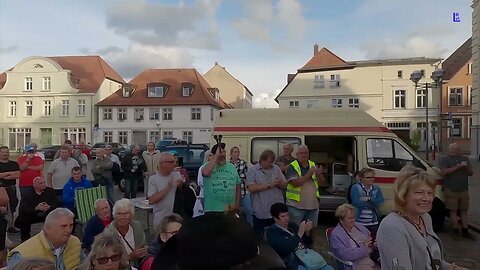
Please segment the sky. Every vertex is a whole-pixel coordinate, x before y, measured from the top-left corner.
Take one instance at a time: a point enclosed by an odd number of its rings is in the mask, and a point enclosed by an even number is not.
[[[312,57],[314,44],[327,48],[347,61],[425,56],[446,58],[471,36],[472,1],[466,0],[226,0],[91,0],[74,1],[53,0],[0,0],[0,69],[4,71],[14,66],[24,58],[32,56],[100,55],[127,81],[147,68],[196,68],[203,75],[217,62],[250,89],[254,95],[254,107],[277,107],[274,98],[286,84],[287,73],[294,73]],[[453,12],[459,13],[460,22],[453,22]]]

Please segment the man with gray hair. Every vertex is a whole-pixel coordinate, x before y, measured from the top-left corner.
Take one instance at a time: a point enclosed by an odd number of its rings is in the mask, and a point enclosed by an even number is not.
[[[448,155],[440,159],[439,166],[444,179],[444,185],[445,204],[446,208],[450,210],[450,220],[452,221],[452,225],[454,229],[454,238],[458,240],[462,236],[469,239],[475,240],[477,238],[468,231],[468,217],[467,213],[469,206],[468,177],[473,175],[471,164],[466,156],[461,156],[458,144],[454,143],[449,145],[449,151]],[[460,235],[460,225],[459,227],[457,212],[460,209],[460,218],[462,226],[462,231]]]
[[[153,225],[156,227],[165,216],[172,214],[174,205],[177,186],[181,184],[184,179],[179,172],[175,170],[176,160],[172,154],[168,152],[162,152],[159,157],[158,172],[154,175],[149,177],[148,182],[148,198],[149,204],[153,205],[154,213],[154,218]]]
[[[79,239],[71,234],[74,221],[74,215],[69,209],[63,208],[57,208],[49,213],[46,218],[42,231],[28,240],[24,242],[8,253],[7,260],[7,269],[13,269],[22,259],[22,257],[40,257],[45,258],[55,263],[55,268],[65,270],[73,270],[78,268],[85,255],[81,251],[81,244]]]
[[[82,248],[86,251],[90,251],[91,246],[96,236],[104,231],[105,228],[111,223],[112,219],[111,207],[106,199],[100,198],[95,203],[95,207],[96,215],[89,219],[85,227],[85,230],[83,235],[82,244]]]

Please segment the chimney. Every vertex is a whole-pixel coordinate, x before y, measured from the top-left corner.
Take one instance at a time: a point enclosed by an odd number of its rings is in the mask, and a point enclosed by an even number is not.
[[[215,65],[218,65],[218,62],[216,60]]]
[[[288,74],[287,77],[287,84],[289,84],[294,78],[296,74]]]
[[[314,46],[314,55],[313,53],[314,56],[318,53],[319,49],[319,47],[317,43],[315,43]]]

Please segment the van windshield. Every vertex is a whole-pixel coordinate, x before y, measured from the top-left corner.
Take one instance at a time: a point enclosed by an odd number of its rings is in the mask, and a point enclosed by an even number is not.
[[[426,167],[417,159],[405,148],[401,144],[396,141],[392,139],[378,138],[373,138],[371,139],[367,139],[367,162],[369,167],[389,171],[399,171],[405,166],[410,164],[421,168],[426,169]]]

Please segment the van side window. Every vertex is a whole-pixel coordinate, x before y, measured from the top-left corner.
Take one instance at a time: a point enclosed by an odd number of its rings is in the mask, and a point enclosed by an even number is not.
[[[409,152],[401,145],[398,142],[391,139],[385,139],[367,139],[367,163],[369,167],[382,170],[391,171],[400,171],[405,165],[410,164],[414,164],[415,157]]]
[[[260,155],[264,150],[269,149],[275,153],[277,157],[283,154],[283,146],[286,144],[292,144],[294,149],[292,154],[295,155],[296,149],[301,143],[300,138],[294,137],[289,137],[291,138],[285,137],[257,137],[252,139],[251,144],[251,163],[255,165],[258,160]]]

